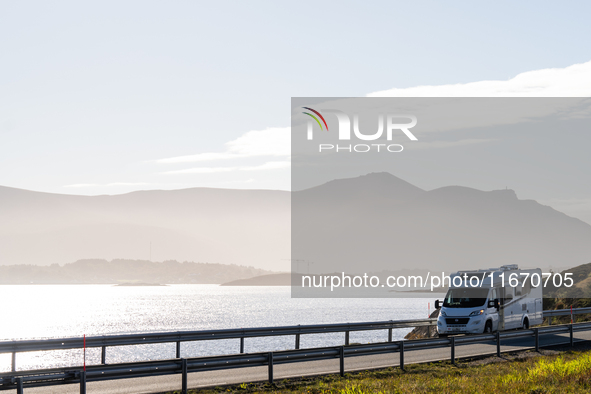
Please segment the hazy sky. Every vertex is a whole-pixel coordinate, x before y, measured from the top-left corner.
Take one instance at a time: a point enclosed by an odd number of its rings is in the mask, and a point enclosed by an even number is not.
[[[485,2],[395,1],[252,2],[158,1],[4,1],[0,3],[0,170],[0,185],[67,194],[115,194],[141,189],[170,189],[200,186],[235,188],[290,189],[289,148],[290,100],[291,96],[480,96],[591,96],[591,53],[585,50],[586,38],[591,36],[590,2],[510,1]],[[448,179],[437,180],[446,185],[459,183],[451,173]],[[575,197],[591,207],[591,195]],[[538,198],[548,201],[561,196],[544,195]],[[419,185],[428,189],[440,185]]]

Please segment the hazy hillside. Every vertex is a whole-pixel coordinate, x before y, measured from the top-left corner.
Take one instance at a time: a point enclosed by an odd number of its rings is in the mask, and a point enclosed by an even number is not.
[[[519,200],[514,190],[481,191],[465,187],[453,186],[427,191],[419,189],[388,173],[376,173],[356,178],[332,181],[314,188],[292,193],[292,254],[298,258],[314,261],[313,272],[362,272],[411,268],[426,268],[435,272],[494,267],[513,262],[527,267],[574,266],[591,260],[591,225],[531,200]]]
[[[62,266],[57,264],[46,266],[18,265],[0,266],[0,284],[112,284],[132,282],[138,282],[168,284],[218,284],[270,273],[269,271],[244,266],[185,262],[181,263],[176,261],[154,262],[138,260],[123,260],[119,259],[110,261],[94,259],[89,259],[67,264]]]
[[[545,293],[548,297],[567,298],[586,298],[588,302],[591,298],[591,263],[581,265],[563,271],[560,273],[564,278],[564,274],[569,273],[569,277],[573,279],[574,286],[568,287],[563,286],[556,288],[552,281],[548,281]]]
[[[199,188],[170,191],[144,191],[112,196],[74,196],[34,192],[4,187],[0,188],[0,264],[27,264],[44,265],[88,258],[117,259],[150,259],[150,241],[152,245],[152,260],[200,261],[214,263],[249,265],[275,270],[288,267],[290,237],[290,196],[288,192],[264,190],[236,190]]]
[[[299,276],[301,275],[286,273],[280,273],[276,274],[271,274],[258,276],[246,279],[241,279],[228,282],[221,284],[221,286],[290,286],[292,282],[292,276]]]
[[[533,267],[572,267],[591,261],[591,225],[531,200],[519,200],[514,190],[483,191],[452,185],[427,192],[388,173],[375,173],[355,178],[335,180],[307,190],[296,192],[197,188],[171,191],[144,191],[112,196],[74,196],[43,193],[0,187],[0,265],[17,264],[46,265],[84,259],[150,259],[156,261],[172,260],[245,265],[277,271],[289,270],[289,258],[311,260],[310,272],[369,272],[425,269],[433,272],[492,267],[512,263]]]
[[[574,285],[569,288],[563,286],[559,288],[555,288],[551,279],[544,290],[543,306],[545,310],[550,309],[588,308],[591,307],[591,263],[588,263],[565,270],[560,273],[564,278],[564,274],[569,273],[573,275],[568,276],[572,278]],[[559,316],[552,318],[553,324],[564,323],[570,323],[571,315]],[[573,315],[573,321],[578,322],[587,321],[591,321],[591,314]]]

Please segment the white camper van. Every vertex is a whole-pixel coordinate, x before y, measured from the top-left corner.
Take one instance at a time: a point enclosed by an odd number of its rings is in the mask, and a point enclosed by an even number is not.
[[[533,325],[541,324],[543,320],[542,305],[542,274],[540,269],[520,270],[516,264],[491,269],[472,271],[460,271],[450,275],[450,286],[443,302],[436,300],[435,305],[440,311],[437,323],[437,329],[440,336],[446,336],[450,334],[484,333],[519,328],[528,328]]]

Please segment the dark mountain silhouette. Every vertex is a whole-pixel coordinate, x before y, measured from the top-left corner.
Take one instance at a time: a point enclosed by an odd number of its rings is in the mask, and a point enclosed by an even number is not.
[[[425,192],[387,173],[373,173],[361,177],[335,181],[292,194],[292,255],[315,262],[313,272],[364,272],[410,268],[425,268],[435,272],[492,267],[513,263],[527,267],[574,266],[588,261],[591,257],[591,225],[531,200],[519,200],[513,190],[499,190],[487,192],[460,186],[449,186]]]

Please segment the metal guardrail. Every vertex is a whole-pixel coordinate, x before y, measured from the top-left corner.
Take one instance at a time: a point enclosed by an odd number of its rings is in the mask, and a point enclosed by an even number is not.
[[[392,341],[392,329],[436,325],[437,318],[429,319],[423,319],[371,322],[288,326],[211,330],[141,334],[111,335],[86,337],[86,348],[101,348],[101,364],[106,364],[106,348],[114,346],[139,345],[165,343],[176,343],[176,358],[181,358],[180,344],[183,342],[226,339],[240,339],[240,353],[244,353],[244,338],[295,335],[295,349],[300,349],[300,336],[306,334],[313,334],[345,332],[345,345],[349,345],[349,332],[355,331],[388,330],[388,340]],[[84,348],[84,337],[64,338],[33,340],[9,341],[0,342],[0,353],[12,353],[12,372],[16,371],[16,354],[20,352],[79,349]]]
[[[86,382],[138,377],[181,374],[181,384],[183,393],[187,393],[187,373],[217,370],[261,366],[268,366],[268,379],[272,383],[274,379],[273,372],[274,365],[300,362],[339,359],[341,377],[345,372],[344,362],[346,357],[363,356],[399,352],[399,366],[404,370],[404,354],[406,350],[423,349],[450,348],[450,359],[454,364],[456,360],[455,351],[457,345],[490,342],[496,343],[496,355],[501,356],[501,339],[527,338],[532,336],[535,341],[535,350],[539,350],[540,344],[539,339],[540,335],[570,333],[570,346],[574,345],[574,332],[591,330],[591,323],[574,323],[576,324],[549,326],[510,332],[501,332],[471,336],[402,341],[364,345],[355,345],[246,354],[152,361],[120,364],[88,366],[85,372],[78,367],[47,370],[26,371],[0,374],[0,390],[11,390],[17,389],[17,393],[22,394],[24,388],[66,384],[80,384],[81,393],[86,393]]]
[[[562,309],[558,310],[551,310],[543,311],[543,316],[544,318],[549,317],[559,316],[570,315],[571,313],[571,309]],[[591,307],[587,307],[589,308],[578,308],[572,309],[572,313],[573,315],[582,314],[587,314],[591,313]]]
[[[0,342],[0,353],[12,353],[12,372],[0,373],[0,390],[17,389],[17,393],[22,393],[24,388],[60,384],[77,383],[81,384],[81,392],[85,393],[86,381],[93,381],[173,374],[182,374],[182,387],[186,393],[186,376],[188,372],[204,371],[266,365],[269,369],[269,380],[273,382],[273,365],[277,364],[340,358],[341,374],[344,374],[344,357],[396,352],[400,352],[400,366],[404,369],[404,349],[451,347],[451,360],[455,363],[455,346],[460,344],[486,342],[496,339],[497,347],[497,354],[500,355],[500,339],[535,336],[536,351],[539,347],[539,334],[570,332],[570,343],[573,344],[573,331],[591,330],[591,323],[584,323],[550,326],[510,332],[439,339],[404,341],[392,342],[392,329],[399,328],[436,325],[436,318],[425,319],[392,321],[368,323],[354,323],[217,330],[102,336],[86,338],[86,347],[102,347],[101,365],[86,366],[86,371],[80,371],[81,367],[76,367],[22,371],[15,371],[15,356],[17,352],[83,348],[83,338],[73,338]],[[177,342],[177,359],[115,364],[105,365],[105,350],[107,346],[115,346],[162,343]],[[180,359],[180,343],[186,341],[212,340],[240,338],[240,354],[236,355],[192,358]],[[256,353],[244,354],[244,337],[296,335],[296,350],[291,350],[267,353]],[[299,349],[299,338],[303,334],[332,333],[345,331],[345,346],[305,349]],[[379,344],[361,345],[349,345],[349,331],[388,330],[388,342]],[[570,315],[571,309],[554,311],[544,311],[544,317]],[[572,309],[573,314],[591,313],[591,308]]]

